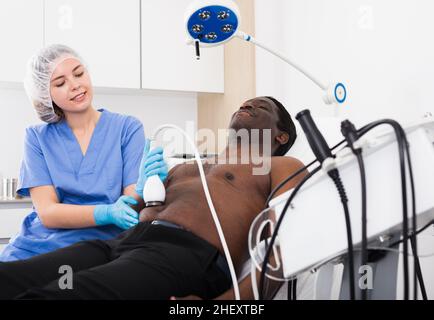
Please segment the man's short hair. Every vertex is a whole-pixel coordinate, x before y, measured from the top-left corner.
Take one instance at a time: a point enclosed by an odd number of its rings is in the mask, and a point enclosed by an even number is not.
[[[272,100],[279,109],[279,120],[277,124],[278,129],[289,134],[289,138],[287,143],[280,146],[272,156],[284,156],[290,149],[293,145],[297,137],[296,128],[291,116],[281,102],[274,98],[269,96],[267,96],[268,99]]]

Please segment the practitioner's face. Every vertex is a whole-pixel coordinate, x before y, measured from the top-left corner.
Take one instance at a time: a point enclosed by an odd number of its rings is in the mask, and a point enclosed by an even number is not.
[[[91,81],[87,69],[83,66],[79,60],[72,58],[68,58],[59,64],[55,69],[52,75],[50,83],[50,93],[54,103],[65,112],[70,112],[74,113],[83,111],[90,107],[93,99],[93,91]]]

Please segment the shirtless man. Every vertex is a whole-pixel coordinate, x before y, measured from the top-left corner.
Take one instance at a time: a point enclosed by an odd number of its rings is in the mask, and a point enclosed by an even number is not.
[[[184,164],[172,168],[166,181],[166,202],[162,206],[146,208],[140,212],[140,223],[113,240],[105,241],[87,241],[27,260],[0,264],[0,298],[88,299],[167,299],[172,296],[195,295],[205,299],[220,297],[229,299],[233,297],[231,281],[223,254],[222,246],[204,194],[202,185],[196,165]],[[218,164],[228,157],[229,151],[218,156],[214,164],[205,163],[204,168],[212,199],[222,227],[236,271],[239,272],[248,258],[248,231],[255,216],[264,209],[265,202],[272,189],[288,176],[303,166],[301,162],[291,157],[282,157],[294,143],[296,137],[295,128],[289,115],[278,101],[270,97],[259,97],[245,102],[232,117],[230,125],[231,129],[271,129],[271,171],[264,175],[253,175],[252,171],[256,162],[251,158],[248,164]],[[70,266],[74,272],[72,289],[59,289],[59,268],[63,265]],[[252,298],[250,280],[246,279],[240,286],[242,298]],[[286,185],[282,193],[297,184],[303,175]]]

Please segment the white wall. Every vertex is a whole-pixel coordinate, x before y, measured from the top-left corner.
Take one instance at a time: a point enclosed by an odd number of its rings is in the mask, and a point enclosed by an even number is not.
[[[182,128],[186,128],[186,121],[192,121],[196,126],[197,120],[197,98],[195,93],[146,91],[97,89],[94,99],[94,105],[97,109],[102,107],[113,112],[132,115],[141,120],[144,125],[146,135],[150,136],[157,126],[167,123],[175,124]],[[17,85],[1,86],[0,91],[0,177],[18,177],[23,148],[24,131],[27,126],[41,122],[37,117],[22,88]]]
[[[383,117],[392,117],[404,123],[419,119],[426,112],[434,112],[434,43],[433,39],[434,21],[432,17],[434,2],[429,0],[350,0],[271,0],[256,0],[256,38],[285,53],[325,82],[336,80],[343,81],[348,87],[348,100],[338,114],[342,117],[348,117],[357,124],[364,124],[369,121]],[[333,109],[325,107],[321,99],[321,90],[293,69],[261,49],[257,49],[257,91],[258,95],[271,94],[282,100],[293,114],[303,108],[310,108],[315,116],[334,116]]]

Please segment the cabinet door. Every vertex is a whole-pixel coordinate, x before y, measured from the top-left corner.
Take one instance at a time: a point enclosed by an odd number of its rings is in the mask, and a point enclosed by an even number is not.
[[[21,230],[21,226],[23,221],[26,216],[32,212],[31,203],[28,208],[21,209],[9,208],[4,208],[0,203],[0,244],[5,244],[2,242],[7,242],[6,239],[12,238]]]
[[[15,82],[22,82],[25,75],[27,61],[43,44],[43,0],[2,0],[0,3],[0,39],[1,43],[0,58],[0,81]]]
[[[140,0],[130,0],[126,1],[114,0],[46,0],[45,11],[45,38],[46,44],[61,43],[69,46],[78,52],[87,63],[94,86],[118,88],[140,88]]]
[[[188,46],[186,42],[187,36],[184,24],[184,12],[192,0],[142,0],[141,7],[142,14],[141,18],[142,32],[142,88],[149,89],[159,89],[201,92],[224,92],[224,51],[223,46],[202,49],[201,60],[196,61],[194,46]]]

